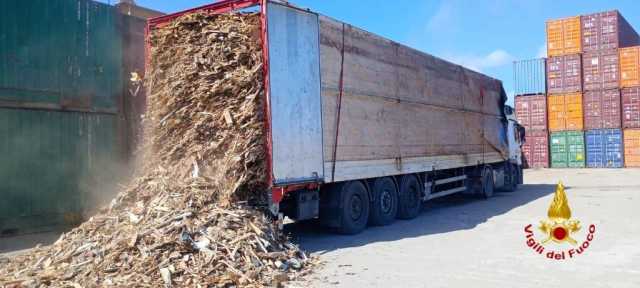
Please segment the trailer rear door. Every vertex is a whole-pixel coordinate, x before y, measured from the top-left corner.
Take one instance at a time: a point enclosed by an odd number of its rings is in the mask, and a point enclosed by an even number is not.
[[[319,56],[319,22],[317,14],[269,2],[267,7],[269,47],[269,73],[270,87],[273,171],[275,184],[279,185],[322,180],[324,176],[323,167],[323,156],[321,104],[321,86]]]

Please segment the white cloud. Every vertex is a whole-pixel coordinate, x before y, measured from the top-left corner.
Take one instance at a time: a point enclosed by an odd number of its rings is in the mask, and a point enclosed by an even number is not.
[[[438,8],[435,14],[431,17],[427,23],[426,27],[428,31],[435,32],[440,32],[449,30],[453,27],[454,17],[455,8],[450,1],[443,1]]]
[[[455,63],[476,71],[481,72],[485,69],[490,68],[494,68],[503,66],[511,64],[516,58],[510,54],[502,49],[498,49],[486,55],[456,55],[448,57],[446,55],[445,58]]]
[[[542,44],[544,45],[540,46],[537,52],[537,58],[546,58],[547,56],[547,48],[546,44]]]

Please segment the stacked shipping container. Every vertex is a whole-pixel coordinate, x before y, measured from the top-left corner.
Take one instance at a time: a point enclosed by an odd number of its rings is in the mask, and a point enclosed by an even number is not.
[[[625,165],[628,167],[640,167],[640,46],[637,46],[620,49],[620,56],[621,85],[622,89],[621,92],[624,135],[625,153]]]
[[[546,25],[548,58],[546,62],[546,91],[537,93],[537,97],[524,93],[519,86],[538,77],[538,73],[519,69],[520,62],[516,62],[514,72],[516,83],[516,112],[518,119],[528,129],[527,136],[534,138],[537,145],[541,145],[545,129],[549,131],[548,135],[551,167],[640,167],[640,152],[637,143],[640,133],[640,45],[640,36],[617,10],[548,21]],[[546,127],[543,131],[540,122],[531,121],[532,103],[538,103],[546,102]],[[532,158],[530,142],[523,147],[525,159]],[[622,148],[625,143],[631,145],[626,149]],[[541,99],[541,95],[546,95],[546,99]]]
[[[546,24],[548,61],[547,71],[548,95],[548,118],[550,135],[551,167],[585,167],[584,142],[583,136],[584,122],[583,97],[583,74],[581,20],[580,16],[548,21]]]
[[[638,43],[637,34],[622,16],[616,10],[581,16],[583,40],[583,69],[585,108],[585,118],[587,161],[589,167],[605,167],[618,168],[624,166],[622,148],[623,143],[621,98],[620,91],[620,67],[619,48]]]
[[[544,168],[548,167],[549,160],[547,120],[546,74],[546,63],[545,59],[533,59],[529,60],[514,62],[515,104],[516,116],[520,124],[525,127],[526,133],[526,140],[522,148],[523,152],[523,160],[525,167],[532,168]]]

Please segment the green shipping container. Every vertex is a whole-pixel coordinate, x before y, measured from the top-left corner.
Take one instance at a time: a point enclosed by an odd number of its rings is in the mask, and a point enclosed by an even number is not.
[[[6,232],[15,229],[22,231],[40,227],[64,224],[75,224],[88,205],[112,196],[117,184],[118,173],[124,173],[118,159],[120,154],[117,133],[117,116],[107,114],[0,108],[0,157],[0,232]]]
[[[133,40],[123,36],[123,32],[131,33],[132,26],[113,6],[88,0],[1,0],[0,5],[0,156],[0,233],[16,229],[27,231],[62,224],[73,224],[79,220],[80,215],[94,204],[106,201],[112,197],[119,179],[126,170],[121,157],[126,143],[125,120],[123,109],[125,85],[129,73],[122,68],[137,57],[124,57],[123,48],[133,45]],[[142,33],[144,27],[135,26],[135,33]],[[139,62],[144,60],[142,53],[138,53]]]
[[[12,107],[83,111],[104,111],[115,113],[124,86],[122,66],[122,41],[119,30],[120,15],[116,8],[106,4],[85,0],[1,0],[0,5],[0,107]]]
[[[585,149],[584,132],[576,131],[566,131],[560,132],[551,133],[550,140],[551,162],[551,168],[580,168],[585,167]]]

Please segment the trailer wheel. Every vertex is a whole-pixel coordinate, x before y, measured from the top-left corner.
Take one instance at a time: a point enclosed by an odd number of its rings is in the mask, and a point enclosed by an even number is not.
[[[403,175],[400,180],[398,211],[396,216],[400,219],[412,219],[418,216],[420,212],[422,203],[422,195],[419,182],[417,178],[413,175]]]
[[[360,181],[352,181],[342,185],[342,195],[341,224],[339,228],[339,233],[352,235],[359,233],[365,229],[369,218],[369,197],[365,186]]]
[[[488,166],[483,169],[482,182],[482,194],[481,194],[483,198],[487,199],[493,196],[494,192],[494,186],[495,184],[493,180],[493,169]]]
[[[380,226],[389,225],[394,221],[397,214],[398,204],[398,195],[395,183],[392,178],[386,177],[375,179],[372,187],[373,197],[370,214],[370,224]]]
[[[510,174],[508,175],[509,181],[507,185],[505,185],[504,190],[506,192],[513,192],[517,190],[517,188],[519,180],[518,170],[517,166],[510,163],[506,163],[508,164],[505,164],[506,172]],[[507,183],[506,180],[505,183]]]
[[[523,166],[519,165],[517,166],[516,167],[516,168],[518,172],[518,184],[524,184],[523,179],[524,181],[523,176]]]

